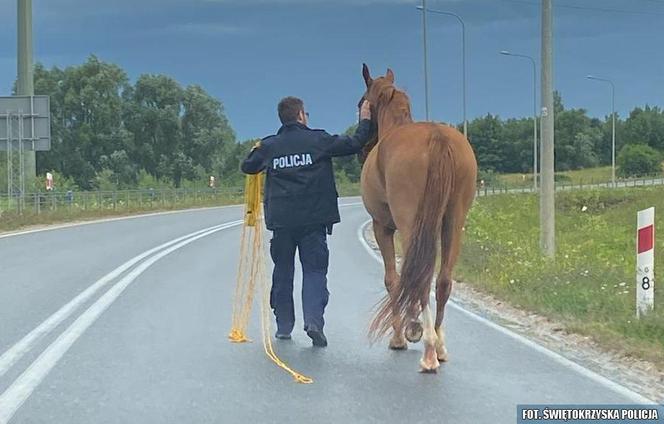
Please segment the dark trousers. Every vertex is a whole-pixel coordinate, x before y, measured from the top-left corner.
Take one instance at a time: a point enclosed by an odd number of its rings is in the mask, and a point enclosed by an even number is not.
[[[324,325],[324,311],[328,302],[329,294],[327,287],[327,274],[329,259],[326,230],[323,225],[313,227],[300,227],[274,230],[270,245],[270,251],[274,266],[270,303],[275,315],[279,333],[291,333],[295,321],[293,295],[294,261],[296,249],[298,250],[303,273],[302,292],[302,301],[305,332],[311,325],[322,331]]]

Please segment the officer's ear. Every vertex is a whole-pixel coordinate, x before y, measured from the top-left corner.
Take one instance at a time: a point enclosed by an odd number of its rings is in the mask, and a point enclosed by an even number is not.
[[[363,64],[363,77],[367,88],[369,88],[373,80],[370,75],[370,72],[368,66],[365,64]]]
[[[386,75],[386,79],[391,83],[394,84],[395,79],[393,71],[389,68],[388,67]]]

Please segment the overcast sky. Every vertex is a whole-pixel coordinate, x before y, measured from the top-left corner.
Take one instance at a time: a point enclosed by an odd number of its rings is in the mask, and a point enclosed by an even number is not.
[[[374,74],[385,72],[388,66],[394,70],[397,84],[410,94],[416,119],[424,119],[424,92],[421,12],[415,9],[420,0],[116,0],[105,2],[85,0],[34,0],[35,61],[62,67],[82,63],[90,53],[124,68],[133,80],[142,73],[165,73],[185,84],[199,84],[222,101],[239,140],[265,136],[277,130],[276,102],[286,94],[302,97],[311,116],[310,125],[336,133],[344,130],[356,120],[356,104],[364,89],[360,66],[366,61]],[[614,79],[617,87],[617,110],[623,116],[636,105],[661,105],[664,93],[664,0],[555,0],[555,83],[567,107],[584,107],[595,117],[610,114],[610,87],[584,78],[589,73]],[[458,13],[466,20],[468,48],[468,107],[470,119],[490,112],[507,118],[532,115],[532,69],[528,61],[498,55],[504,49],[540,58],[540,13],[538,0],[428,0],[428,7]],[[429,14],[431,90],[431,118],[454,123],[462,121],[461,26],[451,17]],[[0,0],[0,95],[8,95],[16,74],[16,0]]]

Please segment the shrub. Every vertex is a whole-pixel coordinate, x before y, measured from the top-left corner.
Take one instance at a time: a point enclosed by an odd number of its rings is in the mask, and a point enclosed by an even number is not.
[[[619,176],[624,177],[640,177],[654,175],[661,172],[661,157],[660,153],[648,145],[642,144],[628,144],[622,148],[617,158],[618,172]]]

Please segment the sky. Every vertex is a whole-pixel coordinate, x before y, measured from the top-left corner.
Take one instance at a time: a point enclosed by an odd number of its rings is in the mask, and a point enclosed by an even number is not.
[[[168,74],[184,85],[198,84],[221,101],[239,141],[271,135],[280,127],[275,107],[282,96],[301,96],[310,115],[310,126],[340,133],[356,121],[357,103],[365,89],[361,73],[362,63],[367,63],[374,75],[382,75],[390,67],[396,75],[396,84],[411,96],[414,119],[425,119],[422,15],[416,8],[422,0],[116,0],[112,1],[68,0],[33,0],[35,62],[62,67],[83,63],[90,54],[123,67],[134,82],[140,74]],[[585,108],[591,116],[603,117],[611,113],[610,86],[584,78],[589,74],[612,79],[616,86],[616,110],[623,117],[636,106],[663,104],[664,91],[664,34],[661,23],[664,18],[664,0],[554,0],[554,81],[566,107]],[[499,55],[501,49],[533,56],[540,67],[540,9],[538,0],[428,0],[427,8],[455,12],[465,20],[467,35],[468,119],[493,113],[505,118],[533,116],[532,66],[527,60]],[[458,124],[462,119],[461,25],[452,17],[428,14],[431,119]],[[16,73],[16,0],[0,0],[0,95],[9,95]]]

